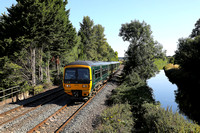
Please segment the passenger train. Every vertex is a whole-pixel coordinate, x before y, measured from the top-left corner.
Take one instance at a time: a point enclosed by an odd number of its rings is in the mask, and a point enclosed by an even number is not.
[[[119,68],[120,63],[118,62],[102,62],[84,61],[77,61],[70,63],[64,67],[63,84],[64,89],[65,93],[74,97],[87,97],[91,95],[92,91],[96,88],[106,80],[118,70]]]

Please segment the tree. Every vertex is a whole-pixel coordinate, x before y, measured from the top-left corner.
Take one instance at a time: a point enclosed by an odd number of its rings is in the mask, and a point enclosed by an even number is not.
[[[179,39],[178,48],[175,52],[175,62],[181,66],[181,69],[184,69],[184,71],[187,71],[192,73],[198,77],[198,76],[200,73],[199,69],[200,67],[200,58],[199,60],[200,54],[200,37],[198,36],[192,39],[190,38],[183,39]]]
[[[97,55],[98,61],[108,61],[108,60],[107,58],[109,53],[108,48],[108,44],[105,37],[104,31],[104,27],[102,25],[98,24],[99,25],[95,25],[93,28],[95,32],[95,44],[97,48]]]
[[[15,59],[16,56],[13,54],[17,53],[23,49],[23,47],[28,48],[31,54],[30,60],[31,66],[31,73],[32,85],[34,86],[36,85],[35,66],[35,54],[38,41],[35,35],[36,34],[37,26],[38,19],[40,15],[37,11],[39,10],[39,1],[28,1],[24,0],[26,1],[18,1],[17,5],[15,7],[14,5],[10,8],[8,10],[9,15],[4,15],[2,16],[3,22],[2,20],[1,26],[5,35],[2,39],[3,43],[3,45],[5,45],[5,41],[9,39],[11,41],[10,45],[7,45],[6,48],[7,50],[5,54],[7,54],[9,58],[11,58]]]
[[[150,28],[150,25],[148,25],[143,21],[141,24],[139,21],[135,20],[136,21],[131,21],[131,23],[122,24],[119,35],[120,36],[122,37],[124,41],[128,41],[130,44],[127,51],[126,52],[126,56],[128,60],[126,63],[125,68],[125,72],[126,74],[130,74],[133,71],[139,74],[141,79],[145,81],[154,75],[158,70],[156,66],[154,64],[154,59],[157,57],[161,57],[164,55],[162,51],[162,49],[160,49],[160,44],[154,41],[152,36],[152,32]]]
[[[93,43],[95,43],[94,36],[95,38],[95,33],[93,29],[94,24],[93,20],[89,19],[91,18],[87,16],[83,18],[83,22],[81,23],[80,24],[80,29],[78,33],[78,34],[81,38],[81,45],[80,47],[81,51],[79,57],[79,59],[84,60],[97,60],[97,54],[96,50],[97,52],[97,46]]]
[[[69,52],[77,43],[77,35],[75,30],[69,20],[69,10],[66,11],[65,7],[68,1],[58,0],[26,0],[22,1],[18,0],[16,5],[14,5],[10,8],[8,8],[8,15],[4,14],[0,19],[0,43],[1,45],[0,50],[3,54],[3,56],[6,56],[14,62],[23,68],[22,71],[25,79],[31,80],[32,85],[35,87],[37,78],[36,73],[39,73],[39,79],[43,81],[43,68],[45,68],[46,78],[49,83],[50,81],[50,61],[53,56],[58,57],[64,64],[66,53]],[[59,71],[59,67],[55,67],[57,68],[57,74]],[[40,67],[37,70],[36,66]]]
[[[190,37],[193,38],[199,35],[200,35],[200,19],[196,21],[198,22],[195,23],[195,28],[193,29],[191,34]]]
[[[171,74],[172,76],[170,80],[178,85],[178,89],[176,93],[176,102],[178,103],[180,111],[187,115],[190,119],[195,120],[199,125],[200,121],[200,110],[198,106],[196,101],[200,100],[198,93],[199,95],[199,88],[200,84],[199,80],[200,70],[199,71],[200,65],[200,36],[197,36],[193,38],[185,38],[179,39],[178,45],[178,49],[176,50],[174,58],[175,58],[175,63],[180,65],[180,67],[178,70]]]
[[[178,48],[175,52],[174,58],[174,62],[180,66],[179,68],[180,69],[168,71],[169,79],[178,86],[178,90],[176,92],[176,102],[178,103],[180,111],[187,115],[190,119],[195,120],[199,125],[200,121],[200,110],[197,104],[197,101],[199,101],[199,90],[200,82],[199,78],[200,72],[199,67],[200,69],[200,35],[200,18],[196,23],[191,35],[187,38],[182,38],[178,40]]]

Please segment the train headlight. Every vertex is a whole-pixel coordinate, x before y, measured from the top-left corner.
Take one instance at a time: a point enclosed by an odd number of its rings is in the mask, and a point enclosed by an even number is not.
[[[87,85],[82,85],[83,88],[87,88],[89,86]]]
[[[67,88],[70,88],[72,86],[70,85],[66,85]]]

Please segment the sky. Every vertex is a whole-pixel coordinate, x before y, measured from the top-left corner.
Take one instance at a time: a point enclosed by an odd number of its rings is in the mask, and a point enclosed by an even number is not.
[[[163,45],[163,49],[167,51],[167,55],[171,56],[177,48],[178,40],[180,38],[185,38],[189,36],[194,28],[196,22],[200,17],[200,0],[68,0],[68,5],[67,3],[66,9],[70,9],[70,19],[77,32],[80,28],[80,24],[82,21],[84,16],[89,16],[91,20],[93,20],[95,25],[99,24],[103,26],[105,29],[104,33],[108,43],[114,50],[118,52],[118,57],[123,57],[125,52],[129,46],[129,42],[124,42],[120,36],[119,38],[119,31],[122,24],[129,23],[135,20],[144,21],[151,26],[152,34],[154,39]],[[12,4],[16,4],[16,0],[0,0],[0,13],[6,13],[6,7],[10,7]]]

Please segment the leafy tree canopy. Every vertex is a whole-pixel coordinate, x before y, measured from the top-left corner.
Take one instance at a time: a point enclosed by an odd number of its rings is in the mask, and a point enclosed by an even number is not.
[[[200,35],[200,19],[196,21],[198,22],[195,23],[195,27],[192,31],[191,35],[189,36],[192,38],[197,36]]]
[[[157,58],[162,58],[164,57],[164,53],[162,51],[162,47],[158,42],[154,41],[152,36],[152,32],[150,28],[150,25],[147,24],[143,21],[142,23],[136,20],[134,21],[129,22],[131,23],[122,24],[119,35],[120,36],[122,37],[124,41],[126,41],[130,42],[130,44],[127,51],[126,52],[126,56],[128,60],[126,63],[125,68],[125,72],[128,74],[132,72],[130,71],[133,71],[137,73],[142,77],[139,77],[143,80],[146,80],[153,76],[158,70],[155,65],[154,63],[154,59]]]

